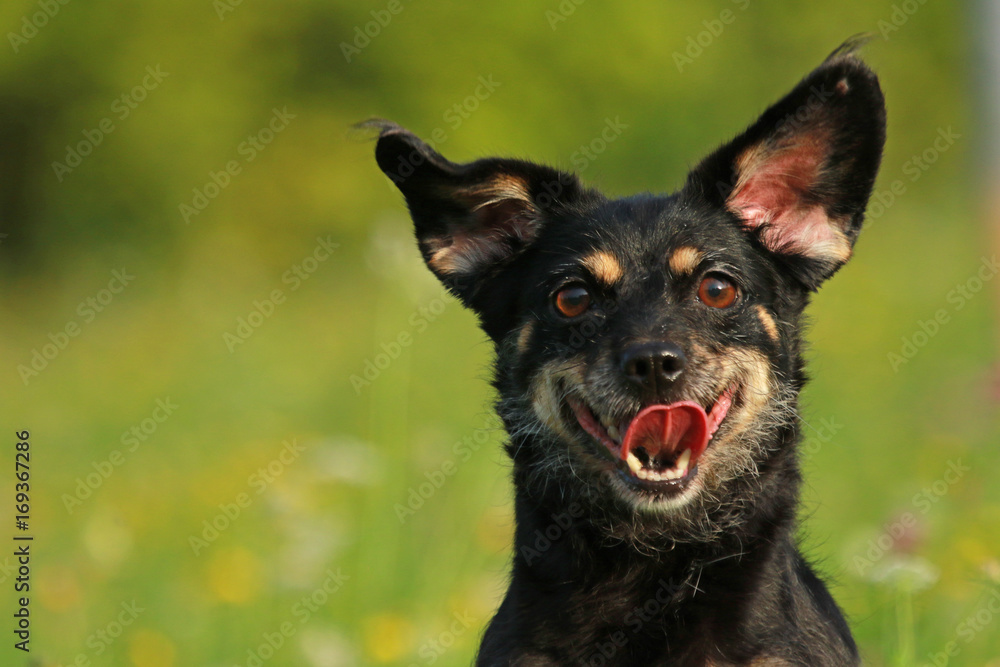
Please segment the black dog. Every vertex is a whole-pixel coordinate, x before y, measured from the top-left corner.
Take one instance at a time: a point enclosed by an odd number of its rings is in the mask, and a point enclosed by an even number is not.
[[[482,328],[495,343],[498,410],[508,431],[516,495],[516,541],[510,589],[483,638],[478,665],[713,665],[857,665],[858,653],[842,613],[796,547],[796,515],[799,486],[797,397],[805,381],[800,338],[803,311],[813,290],[850,258],[881,158],[885,134],[885,105],[876,76],[854,54],[857,40],[841,47],[743,133],[701,161],[675,195],[609,199],[562,172],[520,160],[496,158],[453,164],[405,129],[383,121],[368,122],[379,130],[377,163],[405,195],[423,256],[431,271],[480,318]]]

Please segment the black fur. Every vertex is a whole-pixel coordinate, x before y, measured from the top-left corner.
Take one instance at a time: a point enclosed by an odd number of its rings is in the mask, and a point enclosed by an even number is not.
[[[385,121],[368,122],[379,131],[376,160],[405,196],[424,258],[440,280],[476,313],[497,350],[498,410],[510,435],[517,525],[510,589],[483,639],[478,665],[857,665],[858,655],[847,625],[829,593],[798,552],[795,536],[799,488],[797,396],[804,382],[800,336],[802,312],[814,290],[846,261],[857,237],[880,160],[885,131],[884,103],[876,77],[853,53],[856,41],[840,48],[740,136],[713,153],[693,170],[681,191],[669,196],[640,195],[614,201],[582,186],[575,176],[520,160],[486,159],[463,165],[450,162],[406,130]],[[625,424],[644,406],[692,401],[711,411],[729,387],[734,401],[705,452],[680,481],[645,483],[583,426],[582,413]],[[628,377],[622,358],[639,343],[677,351],[681,371],[645,386]],[[590,304],[580,315],[561,316],[552,299],[568,286],[585,290]],[[732,305],[711,307],[698,290],[720,276],[738,294]],[[594,270],[594,253],[613,259],[602,272]],[[678,248],[691,249],[697,259],[686,265]]]

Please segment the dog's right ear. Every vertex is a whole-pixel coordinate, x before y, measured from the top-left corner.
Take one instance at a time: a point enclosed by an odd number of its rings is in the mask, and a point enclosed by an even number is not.
[[[369,121],[362,126],[380,130],[375,152],[378,165],[404,195],[414,223],[417,240],[426,264],[439,279],[468,306],[475,306],[475,296],[487,278],[529,246],[535,239],[546,215],[562,208],[579,197],[582,189],[575,176],[529,162],[511,159],[488,158],[465,164],[452,163],[407,130],[386,121]]]
[[[843,44],[781,100],[770,107],[746,131],[710,155],[689,175],[686,191],[729,211],[746,231],[750,233],[808,289],[815,289],[849,259],[862,225],[864,211],[873,188],[885,141],[886,113],[884,99],[875,73],[853,54],[867,39],[859,36]]]

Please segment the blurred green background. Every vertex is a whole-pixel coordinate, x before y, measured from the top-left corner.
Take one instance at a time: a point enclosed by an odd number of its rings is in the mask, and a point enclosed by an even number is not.
[[[467,665],[504,586],[512,526],[508,474],[485,380],[492,352],[471,316],[445,295],[419,262],[402,200],[374,164],[371,144],[350,136],[349,125],[371,116],[389,117],[428,138],[438,128],[439,150],[460,162],[489,154],[524,156],[573,170],[611,194],[673,190],[698,158],[742,128],[850,34],[874,31],[865,57],[881,75],[889,109],[889,137],[874,209],[852,263],[822,290],[811,308],[811,383],[803,398],[807,428],[803,540],[848,612],[868,665],[1000,665],[1000,622],[989,607],[1000,591],[1000,501],[996,366],[996,281],[976,272],[996,252],[986,223],[976,102],[980,70],[973,8],[956,2],[636,2],[614,5],[577,1],[482,3],[190,0],[131,3],[7,0],[0,7],[0,260],[0,393],[4,430],[0,540],[14,536],[14,430],[31,430],[31,655],[13,649],[14,558],[0,555],[3,665],[403,665]],[[579,152],[616,119],[628,127],[590,159]]]

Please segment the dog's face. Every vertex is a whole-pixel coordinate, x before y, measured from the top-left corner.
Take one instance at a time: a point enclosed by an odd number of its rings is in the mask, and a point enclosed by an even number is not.
[[[548,475],[556,463],[574,468],[572,478],[584,479],[592,492],[610,494],[639,510],[677,510],[700,495],[719,497],[725,481],[753,473],[767,453],[761,449],[778,426],[789,423],[794,392],[795,320],[803,296],[773,261],[731,218],[696,199],[682,196],[594,202],[563,225],[540,230],[536,250],[518,290],[518,322],[501,348],[500,366],[512,368],[510,388],[503,384],[505,415],[525,430],[539,424],[548,437]]]
[[[802,382],[798,323],[809,294],[851,257],[884,144],[884,103],[875,75],[845,49],[837,52],[740,136],[702,161],[677,194],[611,200],[580,185],[574,176],[520,160],[488,159],[462,165],[449,162],[409,132],[383,123],[375,157],[406,197],[422,253],[431,271],[479,316],[483,328],[496,344],[500,411],[512,436],[510,449],[529,493],[584,500],[593,513],[634,526],[650,523],[675,534],[682,528],[716,531],[793,455],[796,397]]]

